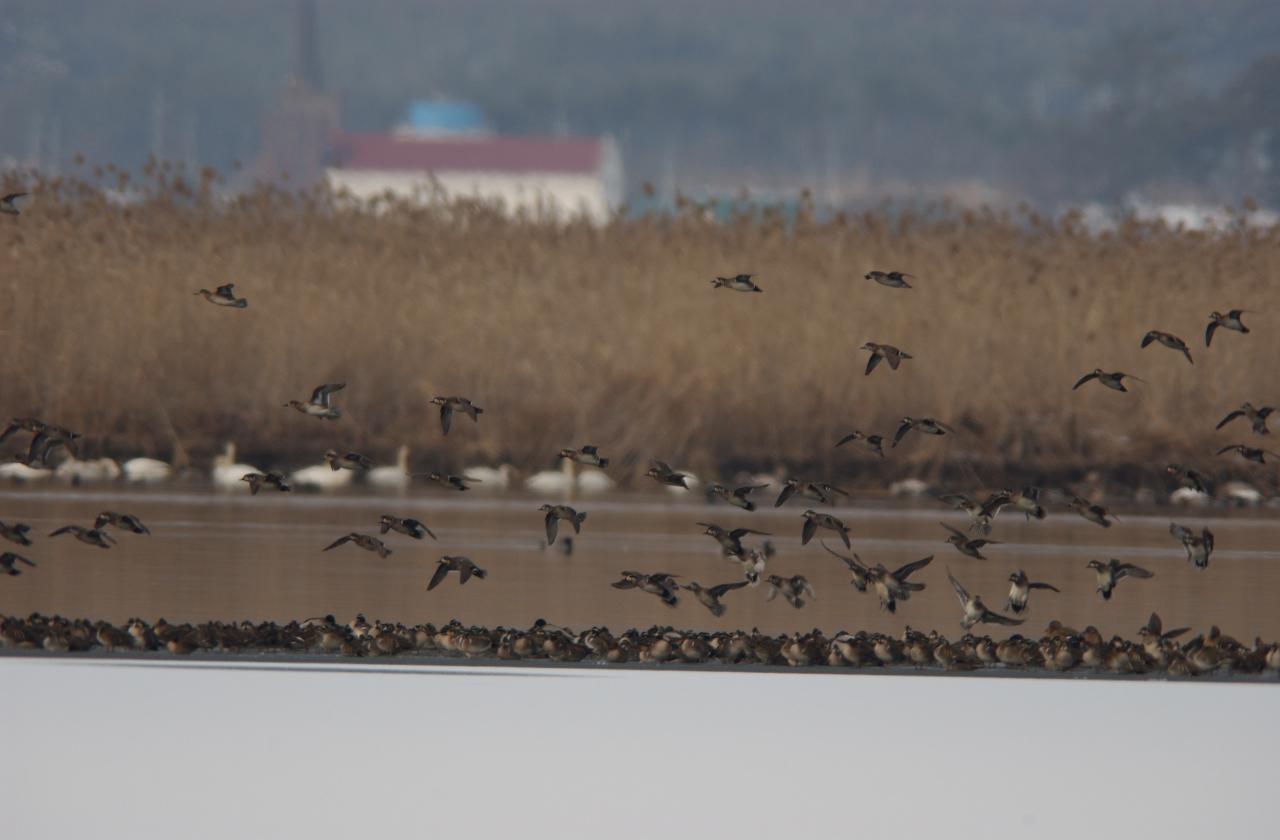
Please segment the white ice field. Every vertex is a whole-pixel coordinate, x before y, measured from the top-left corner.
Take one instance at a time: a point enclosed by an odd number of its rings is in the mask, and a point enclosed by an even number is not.
[[[5,712],[0,727],[0,837],[22,840],[49,838],[466,838],[951,838],[1269,838],[1278,836],[1275,775],[1280,746],[1280,685],[844,674],[784,674],[390,665],[202,663],[0,657]]]

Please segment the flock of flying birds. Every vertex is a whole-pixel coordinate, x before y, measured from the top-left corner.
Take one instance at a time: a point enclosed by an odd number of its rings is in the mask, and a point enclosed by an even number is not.
[[[725,614],[728,593],[765,582],[769,601],[779,596],[798,609],[817,596],[805,576],[764,575],[774,548],[769,540],[756,547],[743,541],[748,537],[772,535],[749,527],[726,528],[714,522],[696,523],[717,542],[721,555],[737,565],[741,579],[712,586],[681,582],[681,574],[624,570],[612,587],[651,594],[669,606],[677,605],[681,592],[688,592],[716,618]],[[837,537],[849,553],[844,555],[821,541],[822,547],[846,566],[853,586],[862,592],[874,591],[882,608],[892,613],[926,585],[911,578],[933,562],[932,555],[894,569],[866,564],[852,548],[850,528],[835,515],[809,508],[801,514],[800,542],[805,546],[821,531]],[[961,494],[944,494],[937,498],[968,514],[973,522],[967,532],[941,523],[948,533],[946,541],[962,556],[984,561],[993,522],[1004,509],[1042,520],[1047,516],[1039,488],[1027,486],[1017,490],[1001,490],[980,501]],[[1004,614],[990,609],[979,595],[971,592],[947,569],[947,575],[962,609],[961,625],[966,631],[978,624],[1021,625],[1033,590],[1060,591],[1052,583],[1030,580],[1023,570],[1013,570]],[[33,434],[26,456],[17,459],[32,466],[44,465],[57,446],[75,454],[80,433],[31,417],[15,418],[0,436],[0,444],[22,430]],[[336,538],[323,552],[349,544],[386,558],[393,551],[382,538],[392,531],[418,541],[436,536],[422,521],[385,514],[379,520],[379,536],[354,531]],[[151,533],[136,516],[104,510],[89,527],[72,524],[55,529],[49,536],[68,534],[89,545],[108,549],[116,542],[107,527],[139,534]],[[828,507],[847,492],[830,484],[790,478],[782,482],[775,508],[800,498]],[[334,421],[343,415],[332,399],[346,383],[325,383],[315,388],[307,400],[290,400],[284,405],[312,418]],[[1146,568],[1113,559],[1090,561],[1101,597],[1108,600],[1119,580],[1153,577]],[[1174,523],[1169,530],[1196,569],[1207,568],[1214,548],[1214,535],[1205,527],[1198,532]],[[556,542],[562,522],[579,535],[588,514],[569,505],[547,503],[540,507],[547,546]],[[460,585],[489,574],[466,556],[441,556],[426,588],[432,591],[456,571]],[[478,422],[484,411],[466,396],[435,396],[442,432],[448,436],[456,414]],[[710,485],[708,494],[748,513],[757,510],[751,495],[769,485],[751,484],[731,488],[719,483]],[[897,447],[910,432],[939,436],[955,431],[934,417],[903,417],[889,447]],[[869,376],[883,360],[892,371],[913,356],[892,345],[867,341],[861,349],[871,352],[864,373]],[[1208,348],[1219,329],[1245,334],[1250,331],[1241,319],[1246,310],[1213,311],[1204,336]],[[1245,404],[1222,419],[1219,429],[1239,418],[1247,420],[1255,434],[1265,437],[1272,407]],[[1107,508],[1075,495],[1067,500],[1068,509],[1103,528],[1111,527],[1114,518]],[[329,449],[324,457],[332,470],[368,471],[373,461],[358,452]],[[1114,391],[1127,392],[1125,380],[1144,381],[1129,373],[1096,369],[1080,377],[1073,390],[1095,380]],[[241,477],[253,496],[265,489],[286,492],[291,489],[283,473],[251,472]],[[233,283],[194,292],[214,306],[245,309],[249,301],[236,295]],[[1141,338],[1141,348],[1156,344],[1177,351],[1194,365],[1188,343],[1172,333],[1152,329]],[[663,486],[688,488],[689,476],[656,459],[644,474]],[[559,457],[602,470],[610,464],[595,445],[561,449]],[[855,430],[835,443],[837,447],[850,443],[884,458],[884,437]],[[1166,472],[1181,486],[1205,493],[1207,479],[1195,470],[1172,463]],[[864,278],[890,288],[911,290],[914,276],[898,271],[870,271]],[[738,292],[762,293],[752,274],[713,279],[712,286]],[[451,490],[466,491],[474,479],[432,471],[425,477]],[[0,536],[25,547],[31,545],[28,525],[0,523]],[[1235,443],[1220,450],[1260,463],[1273,451]],[[0,555],[0,572],[20,575],[19,565],[34,566],[32,561],[11,551]],[[24,193],[0,198],[0,211],[17,215]]]

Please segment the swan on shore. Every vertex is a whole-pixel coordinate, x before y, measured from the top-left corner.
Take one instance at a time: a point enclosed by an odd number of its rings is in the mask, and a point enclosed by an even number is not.
[[[235,462],[236,452],[235,442],[228,441],[225,446],[224,452],[214,457],[211,473],[211,480],[219,489],[228,490],[242,487],[242,479],[245,474],[252,472],[263,472],[258,468],[249,464]]]
[[[378,488],[403,492],[408,488],[411,480],[409,473],[409,448],[402,444],[397,451],[395,466],[384,466],[373,468],[366,473],[366,479],[369,484]]]
[[[462,471],[462,475],[474,479],[477,483],[476,490],[502,491],[508,489],[515,469],[509,464],[503,464],[496,468],[484,466],[469,467]]]
[[[76,484],[88,482],[96,482],[113,481],[119,479],[122,474],[121,466],[114,460],[110,458],[102,458],[83,460],[72,457],[68,457],[58,464],[54,471],[54,476],[58,479]]]
[[[173,476],[173,468],[171,464],[158,459],[146,457],[136,457],[127,460],[121,464],[124,479],[128,482],[135,483],[158,483],[170,480]]]
[[[18,461],[0,464],[0,478],[18,482],[28,482],[46,479],[53,475],[53,469],[39,469],[31,467]]]

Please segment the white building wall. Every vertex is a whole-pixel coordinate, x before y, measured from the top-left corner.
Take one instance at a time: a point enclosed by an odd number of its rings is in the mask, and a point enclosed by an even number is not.
[[[510,213],[525,211],[529,213],[548,212],[562,218],[584,215],[594,222],[603,223],[610,217],[612,206],[609,186],[601,176],[590,174],[481,172],[475,171],[412,171],[340,169],[326,169],[327,184],[336,192],[345,191],[359,200],[366,200],[389,193],[398,197],[426,202],[464,197],[499,203]]]

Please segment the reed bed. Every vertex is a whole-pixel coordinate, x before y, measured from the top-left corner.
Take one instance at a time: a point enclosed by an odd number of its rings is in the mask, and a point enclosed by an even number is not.
[[[1223,474],[1262,475],[1212,455],[1221,444],[1247,439],[1247,424],[1215,433],[1216,420],[1245,400],[1275,401],[1280,339],[1274,282],[1280,269],[1280,232],[1243,226],[1211,235],[1129,220],[1110,233],[1092,234],[1077,219],[936,207],[915,213],[878,212],[819,220],[803,205],[796,215],[765,210],[717,222],[694,203],[667,217],[620,218],[603,227],[505,216],[469,201],[423,208],[387,200],[363,209],[323,192],[292,194],[265,188],[229,201],[215,200],[219,176],[152,165],[136,179],[113,169],[6,185],[39,195],[21,217],[0,217],[5,305],[0,314],[7,375],[0,379],[0,405],[13,416],[31,414],[83,431],[89,455],[171,455],[200,464],[230,439],[260,464],[316,463],[326,447],[356,449],[386,463],[400,443],[411,446],[416,469],[507,462],[524,471],[551,467],[558,448],[595,442],[621,466],[657,457],[707,475],[773,469],[859,481],[972,469],[984,477],[1158,470],[1172,460]],[[883,461],[833,444],[854,427],[890,437],[903,415],[936,417],[959,428],[955,437],[909,437]],[[346,416],[333,422],[310,419],[282,406],[329,380],[349,383],[335,400]],[[486,410],[478,425],[462,417],[444,438],[431,397],[464,394]],[[1212,309],[1252,308],[1250,336],[1220,331],[1207,351],[1202,337]],[[866,340],[895,344],[915,356],[898,370],[864,374]],[[1127,395],[1073,382],[1095,366],[1145,378]],[[247,310],[218,309],[192,293],[231,281],[250,302]],[[862,278],[871,268],[900,268],[918,277],[913,290],[887,289]],[[1154,327],[1187,339],[1197,362],[1138,340]],[[763,295],[711,289],[713,276],[755,271]],[[112,202],[106,190],[134,187],[135,203]]]

